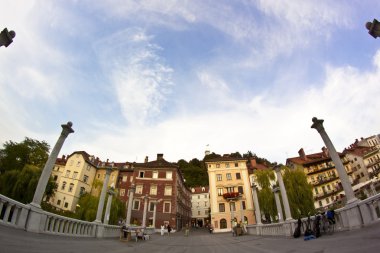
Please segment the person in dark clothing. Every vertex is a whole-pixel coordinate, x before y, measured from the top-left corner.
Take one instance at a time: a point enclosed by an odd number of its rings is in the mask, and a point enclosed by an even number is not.
[[[170,235],[171,230],[172,230],[170,225],[169,224],[167,225],[168,235]]]

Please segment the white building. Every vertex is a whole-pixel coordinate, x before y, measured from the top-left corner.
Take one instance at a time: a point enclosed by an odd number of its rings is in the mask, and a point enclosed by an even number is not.
[[[210,222],[209,217],[210,211],[210,207],[209,190],[208,186],[197,186],[199,187],[195,187],[191,188],[191,192],[192,194],[191,199],[192,213],[192,217],[191,222],[192,226],[204,227],[205,226]]]

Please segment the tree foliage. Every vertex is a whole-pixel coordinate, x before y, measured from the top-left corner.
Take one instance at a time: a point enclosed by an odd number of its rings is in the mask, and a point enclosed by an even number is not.
[[[3,143],[3,149],[0,150],[0,173],[11,170],[22,170],[26,164],[32,165],[42,169],[48,158],[49,152],[49,145],[45,141],[41,141],[35,140],[27,137],[20,143],[10,141]]]
[[[178,161],[178,165],[184,176],[185,180],[185,185],[189,187],[200,186],[204,186],[208,185],[208,175],[207,170],[204,165],[204,163],[195,158],[188,162],[182,159]]]
[[[313,213],[315,212],[313,196],[312,190],[312,186],[308,182],[305,174],[302,169],[291,169],[287,167],[283,166],[282,168],[284,171],[283,179],[287,194],[291,211],[292,217],[296,218],[308,216],[309,213]]]
[[[260,186],[261,190],[258,191],[258,199],[261,213],[263,213],[268,223],[269,221],[270,223],[270,218],[275,219],[276,215],[277,215],[277,211],[275,203],[275,200],[270,181],[276,179],[272,170],[258,170],[254,172],[254,174],[255,178],[258,185]]]

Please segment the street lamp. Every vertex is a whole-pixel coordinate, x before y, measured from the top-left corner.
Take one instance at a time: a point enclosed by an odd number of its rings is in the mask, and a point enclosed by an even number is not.
[[[369,30],[369,34],[376,39],[378,37],[380,37],[380,22],[377,20],[375,19],[371,22],[367,22],[366,25],[367,30]]]
[[[5,27],[4,29],[0,34],[0,47],[3,46],[8,47],[13,41],[14,36],[15,38],[16,33],[13,31],[8,31],[7,27],[6,29]]]

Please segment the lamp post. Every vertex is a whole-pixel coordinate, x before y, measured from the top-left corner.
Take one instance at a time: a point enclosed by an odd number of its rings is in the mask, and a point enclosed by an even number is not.
[[[380,22],[377,20],[375,19],[371,22],[367,22],[365,26],[366,26],[367,29],[369,34],[376,39],[378,37],[380,37]]]
[[[4,28],[2,32],[0,34],[0,47],[3,46],[7,47],[13,42],[13,38],[14,38],[16,34],[13,30],[9,31],[8,30],[7,28]]]

